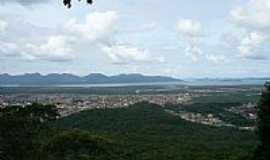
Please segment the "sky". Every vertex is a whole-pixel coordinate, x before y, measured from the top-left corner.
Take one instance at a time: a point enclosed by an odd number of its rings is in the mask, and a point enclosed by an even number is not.
[[[88,5],[84,2],[78,2],[74,0],[72,8],[68,9],[62,4],[62,0],[0,0],[0,73],[18,74],[39,72],[43,74],[54,73],[70,73],[78,75],[87,75],[91,73],[103,73],[109,75],[124,73],[139,73],[149,75],[162,75],[180,78],[206,78],[270,77],[270,0],[171,0],[167,2],[163,0],[95,0],[93,5]]]

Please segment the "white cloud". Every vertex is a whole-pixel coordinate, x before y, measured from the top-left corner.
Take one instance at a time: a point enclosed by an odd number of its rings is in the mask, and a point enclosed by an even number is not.
[[[179,19],[177,23],[177,31],[180,35],[185,37],[188,38],[196,38],[202,35],[202,28],[200,22],[194,20],[188,19]]]
[[[29,59],[39,59],[51,61],[67,61],[71,60],[75,57],[73,47],[72,49],[72,45],[75,43],[75,39],[71,38],[73,37],[59,36],[51,36],[45,44],[38,45],[29,43],[29,44],[26,45],[26,49],[29,51],[23,56],[25,56]]]
[[[243,58],[256,59],[266,59],[267,57],[262,50],[263,47],[269,42],[270,32],[270,1],[268,0],[249,0],[247,3],[234,9],[230,12],[230,14],[234,23],[238,24],[238,26],[246,31],[245,35],[240,38],[238,43],[236,46],[239,52],[239,56]]]
[[[36,4],[45,3],[50,1],[52,0],[1,0],[0,3],[0,4],[13,3],[17,3],[24,6],[28,6]]]
[[[201,49],[195,45],[191,45],[193,44],[189,45],[185,48],[185,55],[190,57],[192,60],[192,61],[196,62],[198,61],[198,57],[202,55],[203,53]]]
[[[101,49],[104,53],[105,52],[112,61],[113,63],[118,64],[127,64],[138,63],[149,62],[153,61],[164,62],[165,61],[163,57],[154,57],[150,54],[149,50],[145,49],[140,49],[135,47],[122,45],[115,45],[111,46],[102,46]]]
[[[242,26],[251,28],[255,29],[266,30],[270,30],[270,1],[268,0],[249,0],[247,4],[243,6],[240,6],[232,10],[230,14],[231,14],[232,19],[238,24]]]
[[[0,33],[5,32],[8,26],[8,23],[2,20],[0,20]]]
[[[43,37],[42,33],[42,29],[39,34],[39,32],[33,32],[38,35],[20,38],[19,34],[25,35],[20,32],[16,34],[16,39],[10,38],[11,43],[0,42],[0,52],[5,56],[10,56],[19,57],[23,59],[34,60],[59,61],[69,61],[74,59],[75,57],[74,53],[79,52],[80,48],[85,48],[85,45],[89,46],[95,44],[93,43],[107,44],[114,31],[116,20],[117,22],[118,17],[117,13],[113,11],[106,12],[96,12],[88,14],[86,17],[85,23],[77,23],[76,19],[71,20],[62,28],[58,28],[61,32],[56,35],[56,32],[46,33]],[[0,21],[0,33],[6,29],[6,23]],[[24,39],[20,43],[16,44],[20,39]],[[12,31],[7,34],[11,35]]]
[[[2,42],[0,40],[0,54],[4,56],[16,56],[20,55],[20,51],[21,52],[18,46],[16,46],[18,45],[14,43]]]
[[[223,55],[217,55],[211,54],[207,54],[206,57],[206,59],[215,64],[218,64],[223,63],[227,61],[226,57]]]
[[[92,42],[105,39],[112,34],[115,28],[115,24],[119,17],[118,14],[114,11],[108,11],[106,12],[93,12],[86,16],[85,23],[82,24],[78,23],[76,19],[72,19],[65,25],[65,29],[72,34],[77,34],[78,36],[86,38],[87,40]]]
[[[76,42],[75,39],[67,35],[67,36],[64,35],[54,36],[54,34],[48,31],[48,33],[46,28],[36,27],[32,25],[26,25],[22,23],[19,28],[11,21],[9,24],[10,28],[5,32],[5,36],[0,37],[0,55],[6,57],[17,57],[21,59],[34,60],[60,61],[65,61],[70,60],[74,57],[72,48],[74,43]],[[8,23],[5,22],[0,20],[0,33],[6,30]]]
[[[263,34],[256,32],[251,32],[241,40],[239,47],[238,45],[238,49],[240,52],[240,56],[245,58],[262,59],[264,56],[260,53],[256,51],[266,40],[266,38]]]
[[[197,21],[190,19],[179,19],[177,23],[177,28],[176,28],[178,33],[182,38],[182,39],[188,43],[185,49],[185,55],[191,58],[194,62],[198,61],[199,56],[203,54],[203,53],[200,47],[199,46],[199,38],[203,36],[202,31],[201,23]]]

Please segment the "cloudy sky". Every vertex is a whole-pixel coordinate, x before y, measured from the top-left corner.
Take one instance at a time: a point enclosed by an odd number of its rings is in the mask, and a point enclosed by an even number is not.
[[[163,0],[96,0],[93,6],[91,6],[76,2],[70,10],[62,6],[62,0],[0,0],[0,73],[19,74],[33,72],[39,72],[43,74],[52,73],[71,73],[81,75],[98,72],[110,75],[122,73],[141,73],[149,75],[167,75],[181,78],[198,77],[261,77],[270,75],[270,0],[171,0],[167,3]]]

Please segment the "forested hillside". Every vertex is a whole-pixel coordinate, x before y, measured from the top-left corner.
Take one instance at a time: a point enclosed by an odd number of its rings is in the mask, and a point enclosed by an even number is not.
[[[91,133],[100,135],[111,138],[118,143],[125,146],[125,153],[129,154],[131,159],[146,159],[161,160],[168,159],[201,160],[222,160],[249,159],[257,143],[254,132],[248,131],[241,131],[231,128],[220,128],[201,125],[184,121],[179,118],[166,113],[162,107],[153,104],[145,103],[140,103],[128,108],[118,109],[90,110],[62,119],[57,122],[57,127],[65,129],[73,129],[75,128],[88,131]]]

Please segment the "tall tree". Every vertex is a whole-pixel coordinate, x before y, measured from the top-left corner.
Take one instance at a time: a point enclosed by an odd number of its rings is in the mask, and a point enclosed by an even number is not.
[[[260,143],[256,151],[255,158],[257,160],[270,160],[270,84],[269,82],[265,84],[265,91],[264,91],[258,104],[258,112],[257,110],[258,116],[258,132]]]

